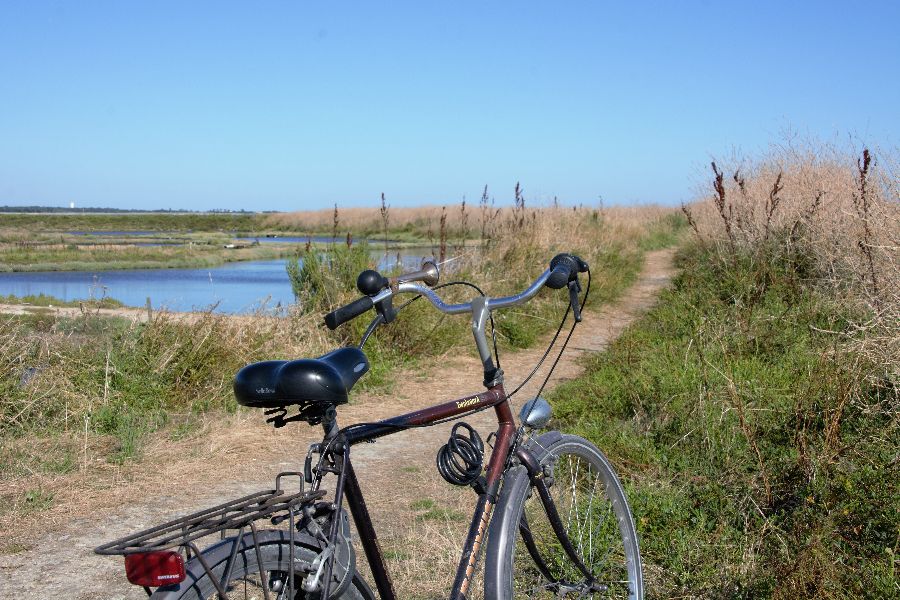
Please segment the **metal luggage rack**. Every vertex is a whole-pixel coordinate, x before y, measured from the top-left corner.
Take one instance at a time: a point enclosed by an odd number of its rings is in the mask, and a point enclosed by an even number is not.
[[[323,490],[305,491],[301,488],[299,492],[288,494],[281,487],[282,476],[303,476],[296,472],[286,472],[277,475],[275,489],[258,492],[203,510],[182,517],[99,546],[95,550],[96,554],[113,555],[124,555],[164,550],[175,547],[192,548],[194,540],[228,530],[242,529],[248,525],[255,531],[254,521],[266,518],[276,518],[282,513],[289,513],[283,518],[294,517],[298,506],[320,499],[327,493]]]

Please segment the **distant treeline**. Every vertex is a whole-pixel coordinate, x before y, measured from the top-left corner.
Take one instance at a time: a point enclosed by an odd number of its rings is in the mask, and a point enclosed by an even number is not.
[[[216,209],[204,211],[197,211],[178,209],[158,209],[154,210],[136,209],[128,209],[101,207],[86,207],[80,208],[33,206],[0,206],[0,213],[171,213],[175,214],[179,213],[190,214],[215,213],[225,213],[252,214],[258,212],[274,212],[272,211],[255,211],[223,209]]]

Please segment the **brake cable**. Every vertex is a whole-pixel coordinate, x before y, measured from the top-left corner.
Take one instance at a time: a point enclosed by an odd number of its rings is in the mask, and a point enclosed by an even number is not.
[[[371,425],[387,425],[397,430],[405,430],[429,427],[461,419],[478,413],[488,409],[492,406],[489,405],[426,424],[388,424],[377,422],[357,423],[346,426],[339,431],[345,433],[353,428]],[[522,389],[534,376],[548,356],[557,340],[572,308],[569,303],[558,328],[541,358],[526,378],[511,392],[506,395],[507,400]],[[569,342],[578,323],[574,321],[560,349],[536,395],[539,396],[546,386]],[[586,304],[591,286],[591,273],[588,268],[586,287],[580,305],[582,312]],[[432,289],[453,285],[467,285],[477,290],[483,296],[483,292],[474,284],[462,281],[454,281],[436,286]],[[398,307],[397,312],[423,296],[417,295]],[[379,322],[380,314],[373,322],[373,324]],[[528,415],[534,408],[533,404]],[[496,354],[496,338],[495,341],[494,339]],[[493,332],[493,320],[491,317]],[[370,328],[374,329],[371,324]]]
[[[569,303],[558,328],[544,353],[526,378],[511,392],[507,394],[507,398],[511,397],[522,389],[534,376],[540,368],[550,353],[558,338],[572,309],[571,303]],[[562,345],[559,352],[536,395],[539,396],[548,382],[562,355],[565,350],[570,339],[574,331],[578,321],[573,321],[572,326]],[[587,271],[587,282],[583,298],[580,304],[580,310],[584,309],[590,291],[591,281],[591,274],[589,268]]]

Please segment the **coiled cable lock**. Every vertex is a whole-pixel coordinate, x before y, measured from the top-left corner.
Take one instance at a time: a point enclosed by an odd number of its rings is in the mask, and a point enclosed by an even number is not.
[[[469,485],[476,481],[481,474],[484,455],[484,444],[477,431],[465,422],[459,422],[452,428],[450,437],[447,443],[439,449],[436,460],[439,473],[448,483],[459,486]],[[466,431],[461,433],[459,429],[463,429]]]

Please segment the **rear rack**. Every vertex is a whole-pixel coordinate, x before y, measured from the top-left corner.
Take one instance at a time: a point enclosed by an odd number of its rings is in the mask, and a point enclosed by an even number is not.
[[[327,493],[323,490],[305,491],[289,494],[281,489],[280,480],[283,475],[300,475],[300,473],[281,473],[276,480],[276,489],[258,492],[203,510],[188,515],[110,542],[95,548],[95,553],[103,555],[124,555],[164,550],[178,546],[188,548],[194,540],[231,529],[241,529],[260,519],[277,517],[280,513],[287,512],[293,517],[296,507],[320,499]]]

